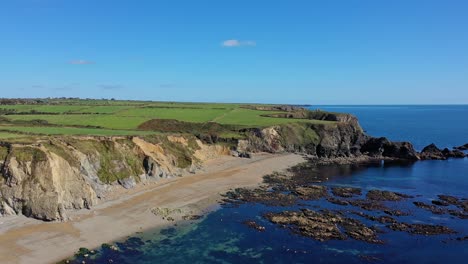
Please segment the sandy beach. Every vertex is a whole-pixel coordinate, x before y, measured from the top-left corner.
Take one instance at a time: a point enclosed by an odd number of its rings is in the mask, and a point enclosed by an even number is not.
[[[220,194],[237,187],[248,187],[258,185],[262,180],[262,176],[277,171],[281,171],[304,160],[301,156],[293,154],[274,155],[270,154],[257,154],[251,159],[245,159],[226,156],[205,162],[203,170],[198,173],[172,179],[167,179],[154,183],[139,186],[130,190],[122,190],[116,193],[109,199],[90,210],[84,210],[71,213],[71,220],[64,222],[44,222],[20,216],[14,216],[0,218],[0,263],[54,263],[73,255],[80,247],[95,248],[104,243],[111,242],[142,231],[174,224],[161,216],[153,214],[152,209],[159,208],[177,209],[182,212],[172,216],[177,220],[184,215],[205,213],[215,208],[221,198]]]

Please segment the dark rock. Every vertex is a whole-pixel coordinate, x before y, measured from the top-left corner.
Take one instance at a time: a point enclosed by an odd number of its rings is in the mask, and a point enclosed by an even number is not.
[[[389,228],[395,231],[402,231],[407,232],[412,234],[425,235],[430,235],[451,234],[455,234],[456,232],[449,228],[444,226],[438,225],[420,224],[398,223],[393,223],[393,224],[386,226]]]
[[[413,234],[426,235],[430,235],[449,234],[453,234],[458,233],[447,227],[439,225],[418,224],[412,224],[411,226],[412,230],[409,232]]]
[[[380,201],[399,201],[403,199],[404,198],[412,198],[412,196],[410,196],[403,194],[389,191],[371,190],[367,193],[366,197],[371,200]]]
[[[185,220],[188,221],[193,220],[191,221],[195,220],[198,220],[202,218],[204,216],[200,215],[186,215],[182,217],[184,221]]]
[[[440,206],[449,206],[450,204],[445,201],[439,200],[432,200],[432,204]]]
[[[261,232],[265,231],[265,227],[258,224],[254,221],[252,220],[249,220],[242,222],[249,227]]]
[[[363,193],[362,192],[360,188],[346,187],[333,187],[332,190],[333,195],[341,197],[348,198],[355,196],[359,196]]]
[[[437,215],[444,214],[446,212],[445,210],[434,205],[430,205],[423,202],[416,201],[412,203],[414,204],[414,205],[420,208],[430,211],[434,214],[439,214]]]
[[[324,197],[327,196],[327,187],[325,186],[311,185],[309,186],[300,186],[295,188],[292,192],[296,195],[305,200],[316,200]]]
[[[319,241],[334,240],[343,240],[349,237],[358,240],[364,241],[370,243],[382,243],[382,241],[378,240],[376,232],[359,221],[354,219],[344,217],[340,214],[326,210],[323,210],[318,212],[306,209],[302,209],[301,211],[288,211],[277,213],[268,213],[263,216],[273,223],[274,223],[290,229],[294,232],[304,236],[313,238]],[[342,228],[344,232],[341,231]]]
[[[460,203],[459,199],[456,197],[448,195],[438,195],[438,198],[443,201],[449,204],[454,205],[459,205]]]
[[[466,201],[460,202],[461,203],[457,206],[460,208],[465,212],[468,212],[468,200],[464,200]]]
[[[388,223],[397,223],[397,220],[389,216],[377,216],[379,217],[369,215],[362,212],[354,211],[352,213],[365,218],[369,220],[374,221],[385,224]]]
[[[412,144],[408,142],[392,142],[384,137],[379,138],[371,138],[366,142],[362,145],[361,150],[362,153],[372,156],[378,156],[409,160],[418,160],[419,158],[417,153]]]
[[[416,150],[414,148],[412,144],[408,142],[390,142],[390,144],[384,145],[384,149],[383,156],[386,157],[409,160],[419,160],[419,157]]]
[[[406,216],[410,215],[409,213],[398,210],[384,210],[384,213],[391,216]]]
[[[468,143],[457,147],[454,147],[454,149],[462,151],[467,150],[468,150]]]
[[[448,209],[448,213],[451,215],[461,219],[468,219],[468,213],[465,211],[449,210]]]
[[[339,199],[332,197],[328,197],[327,200],[328,202],[339,205],[345,206],[350,204],[349,202],[345,200]]]
[[[420,154],[421,159],[430,160],[443,160],[448,158],[442,153],[442,151],[433,143],[429,145],[425,147],[424,147]]]
[[[250,159],[251,158],[251,154],[247,152],[239,152],[238,155],[238,157],[242,158],[246,158]]]
[[[447,148],[443,149],[445,150],[442,150],[443,155],[448,158],[464,158],[465,156],[465,155],[462,151],[456,150],[454,150],[452,151]]]
[[[233,191],[231,191],[225,194],[225,202],[234,203],[232,204],[249,202],[260,203],[267,205],[274,206],[289,206],[295,204],[297,201],[297,196],[290,194],[285,194],[281,192],[277,191],[269,191],[263,188],[252,189],[238,188]]]

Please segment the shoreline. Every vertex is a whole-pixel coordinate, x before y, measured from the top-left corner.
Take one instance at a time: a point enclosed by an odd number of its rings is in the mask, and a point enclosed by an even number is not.
[[[205,162],[202,171],[195,174],[161,181],[144,185],[139,185],[133,189],[120,191],[112,194],[109,199],[99,204],[90,210],[82,210],[75,212],[70,212],[70,220],[66,222],[45,222],[21,216],[13,216],[0,218],[0,257],[3,263],[54,263],[73,256],[80,247],[96,248],[105,243],[118,240],[147,230],[166,227],[177,223],[185,215],[196,215],[214,210],[220,199],[220,194],[238,187],[249,187],[258,186],[262,181],[264,176],[275,171],[282,171],[306,160],[301,156],[296,154],[262,154],[255,155],[252,159],[246,159],[224,156]],[[180,213],[174,214],[174,221],[169,221],[162,216],[153,214],[155,208],[180,209]]]

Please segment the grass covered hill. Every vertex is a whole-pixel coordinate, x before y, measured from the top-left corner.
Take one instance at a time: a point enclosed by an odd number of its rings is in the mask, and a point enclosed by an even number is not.
[[[21,138],[40,135],[81,135],[114,136],[143,135],[172,132],[211,134],[221,137],[235,138],[242,137],[241,130],[251,128],[258,128],[297,122],[306,122],[318,124],[328,124],[337,121],[332,118],[328,118],[324,112],[306,110],[288,106],[199,103],[152,102],[147,101],[90,100],[74,99],[0,99],[0,139]]]

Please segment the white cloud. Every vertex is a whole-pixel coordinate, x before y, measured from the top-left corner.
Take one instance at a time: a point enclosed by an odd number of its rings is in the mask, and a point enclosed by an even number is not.
[[[70,64],[77,65],[87,65],[96,63],[94,61],[84,60],[73,60],[69,62]]]
[[[256,43],[257,42],[248,40],[249,41],[243,41],[235,39],[231,39],[229,40],[225,40],[222,44],[223,47],[233,47],[250,46],[256,46]]]

